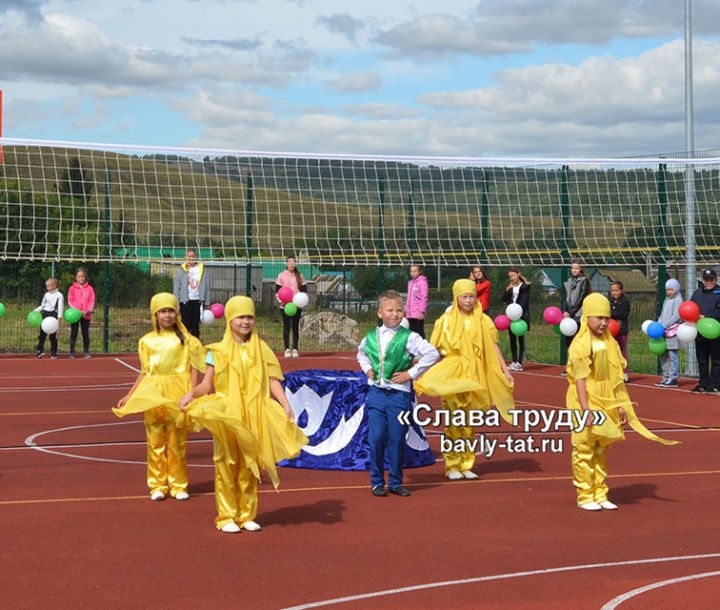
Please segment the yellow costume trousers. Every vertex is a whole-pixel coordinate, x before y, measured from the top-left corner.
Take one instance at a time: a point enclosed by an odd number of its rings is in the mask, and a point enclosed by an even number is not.
[[[226,523],[233,522],[241,525],[248,521],[254,520],[257,515],[258,495],[258,480],[246,466],[238,444],[233,435],[227,430],[215,430],[213,440],[215,471],[215,494],[217,514],[215,521],[217,528],[221,529]]]
[[[607,476],[606,453],[607,448],[596,441],[584,442],[576,442],[573,438],[572,463],[573,483],[576,489],[578,506],[590,502],[600,503],[607,500],[608,488],[605,481]]]
[[[444,474],[446,475],[452,470],[457,470],[461,472],[473,469],[475,461],[475,455],[474,451],[460,451],[443,452],[444,464]],[[445,426],[444,435],[446,439],[454,442],[458,439],[466,439],[471,442],[474,436],[474,428],[469,426]],[[455,394],[453,398],[441,400],[443,408],[451,411],[463,410],[467,412],[472,406],[467,402],[462,400],[463,394]]]
[[[160,491],[165,494],[169,493],[174,497],[179,491],[187,491],[188,485],[188,477],[186,459],[186,452],[187,428],[177,428],[173,422],[160,419],[150,411],[146,411],[145,416],[145,425],[147,440],[147,484],[151,491]]]

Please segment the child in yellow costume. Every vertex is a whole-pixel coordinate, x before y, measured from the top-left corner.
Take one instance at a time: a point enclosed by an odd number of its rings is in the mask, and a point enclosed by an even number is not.
[[[208,346],[207,371],[201,383],[182,398],[180,405],[191,418],[211,431],[214,437],[215,495],[218,514],[215,521],[218,529],[227,533],[239,532],[241,528],[251,532],[262,529],[254,520],[257,514],[257,490],[260,477],[258,468],[265,469],[276,489],[279,484],[276,462],[298,455],[308,439],[293,421],[293,415],[280,381],[283,377],[277,358],[255,330],[255,306],[249,297],[237,296],[230,299],[225,306],[226,328],[222,341]]]
[[[619,347],[608,328],[611,312],[610,301],[600,293],[594,293],[583,299],[581,326],[569,348],[566,370],[569,386],[566,396],[566,407],[579,412],[591,410],[602,411],[607,417],[601,425],[586,425],[582,432],[572,432],[572,462],[573,482],[576,488],[578,508],[589,511],[616,510],[617,506],[607,499],[608,487],[605,481],[607,475],[606,450],[615,441],[624,439],[623,424],[627,422],[633,429],[646,438],[668,445],[678,443],[660,438],[648,430],[637,418],[623,380],[623,369],[626,364]],[[586,414],[587,421],[593,422],[592,414]]]
[[[191,335],[179,319],[179,303],[171,293],[158,293],[152,297],[150,305],[154,330],[143,336],[139,341],[139,351],[141,371],[129,392],[121,399],[113,410],[119,417],[134,413],[144,412],[144,417],[147,441],[147,483],[154,501],[163,500],[168,493],[177,500],[189,499],[186,457],[187,422],[179,409],[179,400],[189,389],[200,381],[201,373],[205,371],[205,350],[197,338]]]
[[[443,409],[451,412],[477,410],[488,411],[494,404],[505,420],[512,421],[508,411],[514,409],[513,388],[513,379],[499,348],[497,331],[491,319],[483,313],[481,305],[477,300],[475,282],[468,279],[460,279],[453,284],[453,307],[436,321],[430,341],[444,358],[423,375],[415,384],[416,392],[434,396],[441,396]],[[478,478],[472,470],[475,462],[475,451],[449,451],[443,454],[445,465],[445,476],[452,480]],[[450,425],[444,429],[445,438],[454,441],[461,439],[471,440],[474,435],[474,427]]]

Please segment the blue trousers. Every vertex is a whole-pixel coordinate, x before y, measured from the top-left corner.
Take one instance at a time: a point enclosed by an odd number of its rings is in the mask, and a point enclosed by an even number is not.
[[[370,450],[370,465],[371,487],[384,486],[384,466],[386,449],[389,468],[388,487],[394,489],[402,485],[405,441],[408,426],[400,423],[397,419],[398,414],[411,409],[411,393],[390,389],[383,389],[372,386],[369,391],[366,403],[368,408],[368,438]]]

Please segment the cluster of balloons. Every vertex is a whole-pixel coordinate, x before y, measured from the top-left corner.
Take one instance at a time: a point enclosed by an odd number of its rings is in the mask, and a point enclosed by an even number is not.
[[[309,302],[309,298],[307,294],[303,292],[299,292],[293,296],[293,292],[291,288],[287,286],[280,288],[277,294],[279,299],[284,305],[284,311],[287,316],[291,317],[297,314],[298,310],[307,306]]]
[[[524,336],[528,331],[528,325],[524,320],[520,319],[523,313],[522,307],[516,303],[511,303],[506,308],[505,314],[501,314],[495,317],[494,322],[497,329],[502,331],[509,329],[515,336]]]
[[[40,312],[36,311],[31,311],[27,317],[28,324],[32,327],[35,328],[41,327],[43,332],[50,334],[56,333],[59,327],[59,322],[57,318],[50,316],[44,318]]]
[[[215,319],[223,318],[225,310],[224,305],[220,303],[214,303],[208,308],[203,310],[201,318],[202,323],[207,324],[212,324]]]
[[[566,336],[574,336],[578,330],[578,325],[574,319],[569,317],[564,318],[561,310],[557,307],[553,306],[548,306],[543,313],[543,318],[546,323],[554,327],[556,333]]]
[[[679,314],[684,321],[677,327],[676,336],[680,343],[687,345],[696,339],[698,334],[710,340],[720,337],[720,322],[712,318],[700,318],[700,311],[698,305],[692,301],[684,301],[679,308]],[[642,330],[649,338],[649,348],[652,354],[661,355],[666,351],[665,329],[661,322],[646,320],[642,325]]]

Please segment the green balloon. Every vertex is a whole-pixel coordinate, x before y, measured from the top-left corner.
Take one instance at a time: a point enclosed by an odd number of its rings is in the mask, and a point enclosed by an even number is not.
[[[656,339],[650,339],[648,344],[650,352],[658,356],[663,354],[666,350],[666,343],[665,338],[661,337]]]
[[[27,321],[30,326],[34,328],[40,327],[42,323],[42,316],[40,312],[36,311],[31,311],[27,316]]]
[[[528,326],[526,322],[522,319],[518,319],[512,321],[510,325],[510,330],[513,334],[517,336],[521,336],[525,335],[528,331]]]
[[[553,324],[553,331],[554,331],[556,335],[562,336],[562,332],[561,332],[559,324],[555,324],[554,326]]]
[[[0,303],[0,317],[2,317],[5,313],[5,308],[4,304]]]
[[[284,307],[284,311],[287,316],[291,317],[297,314],[298,308],[294,303],[290,302],[291,303],[287,303]]]
[[[706,339],[712,340],[720,337],[720,322],[713,318],[706,318],[708,317],[699,319],[696,323],[698,333]]]
[[[82,318],[82,313],[80,310],[73,308],[67,308],[64,312],[63,316],[66,322],[72,324],[77,322]]]

